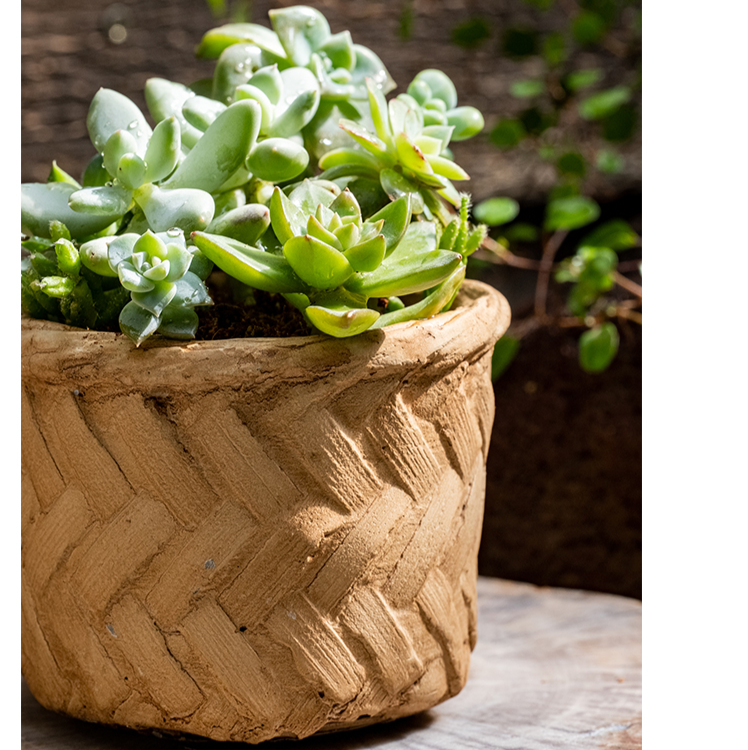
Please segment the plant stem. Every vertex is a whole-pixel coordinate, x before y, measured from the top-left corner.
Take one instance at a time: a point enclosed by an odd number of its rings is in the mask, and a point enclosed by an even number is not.
[[[568,234],[568,230],[561,230],[553,233],[546,242],[543,249],[543,254],[540,265],[536,287],[534,313],[537,318],[542,322],[546,322],[547,318],[546,308],[548,288],[551,274],[553,267],[553,260],[561,245]]]
[[[614,279],[615,283],[641,299],[643,290],[641,286],[633,281],[622,275],[619,271],[614,272]]]
[[[539,270],[541,266],[540,261],[525,258],[516,255],[492,238],[487,236],[481,243],[481,248],[485,250],[490,255],[480,256],[493,262],[499,261],[507,265],[528,270]]]

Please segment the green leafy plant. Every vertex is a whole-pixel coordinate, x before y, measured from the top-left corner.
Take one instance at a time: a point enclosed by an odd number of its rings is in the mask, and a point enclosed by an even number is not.
[[[470,224],[470,200],[452,184],[469,176],[453,159],[448,143],[474,137],[484,126],[479,110],[458,103],[454,86],[448,76],[432,68],[418,74],[405,92],[386,101],[395,84],[381,60],[371,50],[352,41],[349,31],[333,34],[321,12],[303,5],[269,11],[272,28],[239,21],[207,31],[197,48],[198,56],[216,60],[212,77],[188,85],[158,77],[146,81],[145,95],[150,121],[129,97],[102,87],[94,97],[85,124],[96,152],[79,181],[54,164],[47,183],[22,184],[22,308],[26,314],[88,328],[120,328],[137,346],[154,334],[177,339],[195,338],[202,310],[210,305],[214,272],[229,276],[237,302],[252,305],[252,289],[280,296],[304,316],[310,330],[341,338],[404,321],[428,317],[449,308],[465,276],[467,260],[485,238],[486,226]]]
[[[534,58],[541,72],[532,78],[521,78],[510,83],[510,95],[523,105],[517,116],[500,118],[489,131],[488,140],[504,152],[518,147],[555,167],[555,181],[548,194],[542,223],[532,224],[523,219],[520,205],[509,197],[491,197],[475,205],[474,217],[492,228],[494,236],[485,238],[475,266],[492,261],[537,273],[533,314],[527,321],[517,322],[496,346],[493,375],[498,378],[518,352],[522,336],[541,325],[588,329],[579,337],[579,364],[587,372],[600,372],[607,368],[617,353],[620,338],[614,321],[641,324],[642,287],[625,274],[640,272],[641,260],[619,260],[619,254],[640,246],[641,239],[624,220],[617,219],[600,223],[600,206],[586,194],[590,176],[605,179],[622,171],[627,165],[617,146],[631,138],[639,122],[638,93],[641,87],[641,7],[632,0],[572,0],[556,7],[555,0],[526,0],[538,19],[553,9],[566,18],[565,28],[541,32],[542,25],[504,28],[501,45],[503,54],[511,58]],[[593,48],[618,58],[617,74],[588,66],[586,53]],[[467,32],[483,29],[481,35],[488,37],[493,31],[482,18],[458,22],[452,40],[459,45]],[[548,311],[549,288],[552,282],[568,287],[563,310]],[[540,249],[540,259],[525,257],[528,246]],[[579,237],[579,230],[595,225],[593,230]],[[584,134],[584,142],[573,134]]]

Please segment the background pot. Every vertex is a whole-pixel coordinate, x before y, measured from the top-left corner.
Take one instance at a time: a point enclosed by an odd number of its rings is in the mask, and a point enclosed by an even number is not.
[[[87,720],[252,742],[357,726],[416,713],[455,695],[464,685],[476,632],[475,586],[485,484],[485,462],[494,414],[490,361],[493,344],[509,325],[509,307],[498,291],[478,282],[466,282],[454,309],[429,320],[395,326],[344,341],[320,337],[147,344],[137,350],[120,335],[74,329],[41,321],[24,320],[22,337],[23,435],[22,666],[31,691],[44,706]]]

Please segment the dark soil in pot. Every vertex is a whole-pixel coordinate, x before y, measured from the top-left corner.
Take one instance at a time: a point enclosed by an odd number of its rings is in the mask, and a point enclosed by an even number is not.
[[[634,325],[622,333],[619,353],[607,371],[594,375],[582,372],[577,361],[578,330],[541,329],[525,338],[514,362],[495,384],[496,412],[487,467],[486,505],[479,559],[479,573],[541,584],[594,590],[641,598],[641,484],[642,415],[641,392],[642,340],[640,327]]]

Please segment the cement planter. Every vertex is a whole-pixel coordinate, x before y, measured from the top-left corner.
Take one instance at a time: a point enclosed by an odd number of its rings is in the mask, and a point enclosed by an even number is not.
[[[453,310],[426,321],[399,325],[343,341],[319,337],[148,344],[138,351],[122,336],[27,320],[22,324],[23,438],[22,665],[29,687],[43,706],[90,721],[252,743],[353,727],[421,712],[458,693],[465,683],[476,636],[476,574],[484,495],[485,462],[494,413],[490,369],[491,348],[510,322],[505,298],[486,285],[467,281]]]

